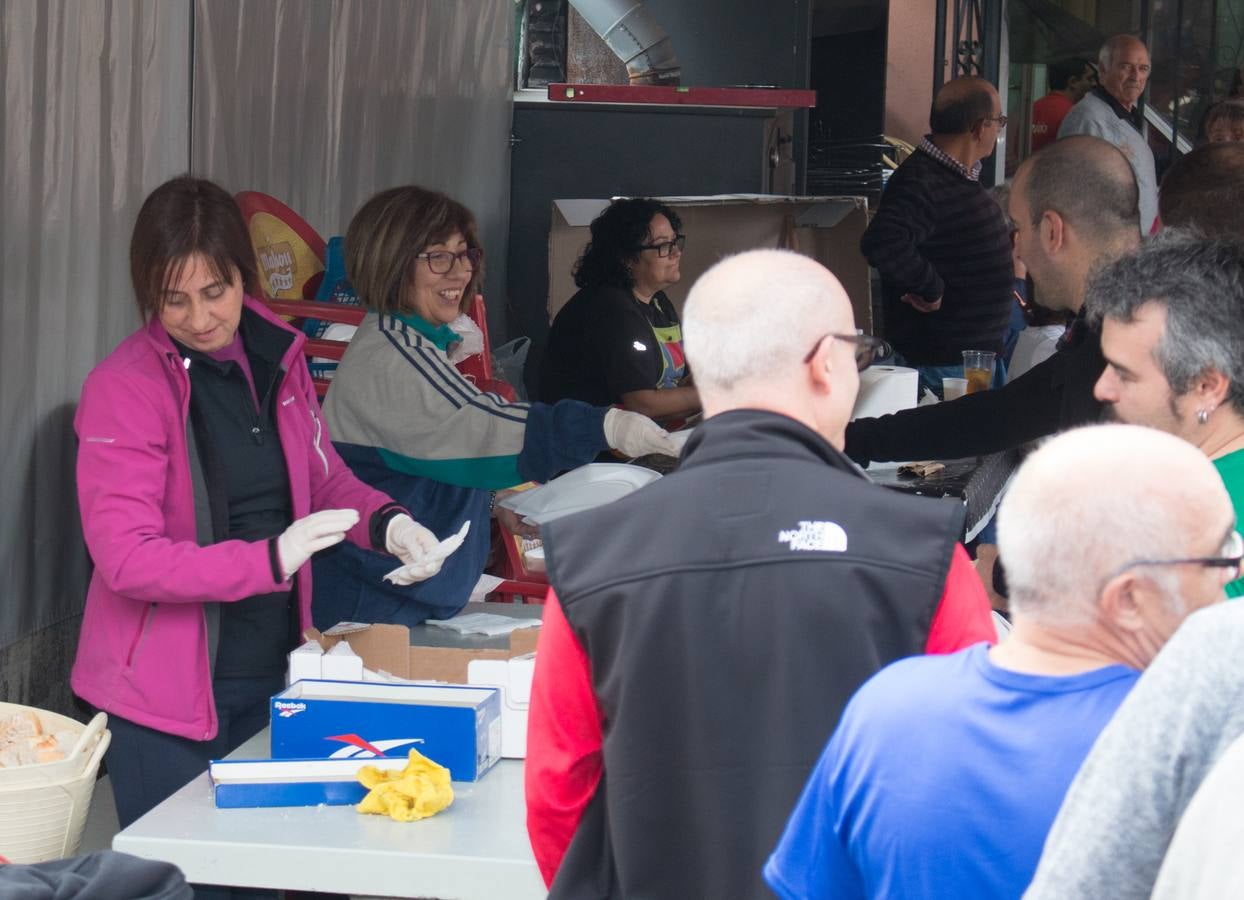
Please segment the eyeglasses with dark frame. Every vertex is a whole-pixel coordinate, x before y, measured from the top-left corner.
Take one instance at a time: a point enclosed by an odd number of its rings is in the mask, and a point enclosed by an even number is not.
[[[1222,555],[1215,557],[1204,557],[1156,559],[1139,559],[1131,561],[1116,569],[1104,580],[1108,581],[1129,569],[1144,566],[1195,565],[1212,568],[1224,568],[1229,570],[1228,582],[1236,580],[1241,575],[1241,569],[1244,564],[1244,539],[1237,530],[1232,530],[1228,535],[1220,551]]]
[[[685,247],[687,237],[683,234],[675,234],[673,241],[668,241],[650,244],[639,245],[637,249],[641,250],[656,250],[658,257],[663,258],[670,256],[676,246],[680,254],[681,254]]]
[[[983,123],[996,122],[999,128],[1005,128],[1009,121],[1009,117],[1005,114],[1000,114],[996,116],[985,117],[981,120]]]
[[[854,344],[854,356],[858,371],[862,371],[869,367],[875,360],[890,355],[891,349],[887,342],[877,337],[859,332],[855,334],[849,334],[827,333],[819,338],[801,361],[805,364],[810,363],[821,345],[827,338],[841,340]]]
[[[434,274],[441,275],[448,274],[453,268],[455,261],[461,262],[466,270],[472,272],[477,271],[485,253],[481,247],[471,247],[456,253],[448,251],[427,251],[417,254],[414,258],[425,260],[430,271]]]

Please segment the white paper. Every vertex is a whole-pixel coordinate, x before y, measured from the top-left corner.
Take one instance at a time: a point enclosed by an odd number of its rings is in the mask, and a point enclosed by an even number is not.
[[[469,597],[468,602],[483,602],[485,597],[493,592],[503,583],[505,579],[495,576],[487,574],[482,574],[478,580]]]
[[[426,624],[447,629],[462,634],[482,634],[490,636],[497,636],[509,634],[514,631],[525,628],[539,627],[541,623],[540,619],[518,618],[488,613],[471,613],[446,620],[427,620]]]
[[[403,565],[383,575],[384,580],[393,582],[404,572],[408,569],[420,570],[424,566],[431,562],[442,561],[455,552],[462,546],[470,529],[470,520],[466,520],[455,534],[441,541],[431,550],[426,553],[410,566]]]

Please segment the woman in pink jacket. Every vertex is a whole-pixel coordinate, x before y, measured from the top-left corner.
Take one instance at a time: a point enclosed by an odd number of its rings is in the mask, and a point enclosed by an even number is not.
[[[121,826],[126,826],[258,731],[268,720],[268,698],[283,687],[286,654],[310,622],[310,555],[343,539],[395,555],[410,566],[411,581],[432,575],[440,564],[424,558],[437,540],[390,498],[358,481],[338,457],[325,430],[302,351],[305,338],[247,294],[257,282],[255,258],[245,224],[232,197],[212,183],[183,175],[154,190],[140,210],[131,241],[131,275],[144,324],[89,374],[74,423],[79,440],[77,483],[85,537],[94,565],[71,683],[76,694],[109,714],[113,740],[107,756]]]

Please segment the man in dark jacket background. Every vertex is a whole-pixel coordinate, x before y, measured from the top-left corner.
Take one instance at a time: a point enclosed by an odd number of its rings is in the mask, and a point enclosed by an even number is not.
[[[692,289],[684,314],[685,344],[707,416],[688,443],[679,471],[616,503],[551,523],[544,532],[551,584],[532,688],[526,784],[529,835],[552,897],[741,898],[767,896],[760,869],[849,696],[865,679],[892,660],[924,652],[947,652],[994,638],[987,600],[959,542],[964,510],[955,502],[912,497],[876,487],[841,452],[843,432],[858,391],[858,367],[871,361],[874,339],[856,334],[848,297],[832,274],[808,258],[771,249],[740,254],[713,266]]]
[[[948,82],[939,90],[930,113],[930,132],[890,178],[878,210],[861,240],[860,249],[881,276],[886,335],[896,351],[896,363],[918,368],[922,384],[941,396],[943,376],[961,374],[963,350],[994,351],[1000,358],[1013,304],[1013,269],[1009,228],[1001,211],[979,180],[981,161],[992,153],[1008,117],[1001,114],[999,94],[987,80],[964,76]]]

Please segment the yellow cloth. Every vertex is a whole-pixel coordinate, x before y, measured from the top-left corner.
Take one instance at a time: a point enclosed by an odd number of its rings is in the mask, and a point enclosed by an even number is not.
[[[397,821],[409,822],[431,816],[448,807],[454,801],[449,770],[412,749],[407,766],[402,771],[384,771],[372,766],[363,766],[357,774],[358,781],[370,791],[356,808],[358,812],[387,815]]]

